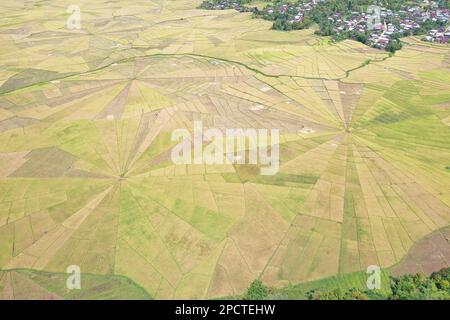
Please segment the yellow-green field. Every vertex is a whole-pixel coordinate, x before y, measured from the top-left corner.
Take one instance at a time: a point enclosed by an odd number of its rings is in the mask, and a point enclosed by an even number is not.
[[[14,298],[14,284],[23,299],[27,297],[23,286],[30,282],[30,298],[118,298],[121,292],[130,292],[122,298],[212,298],[243,294],[250,282],[259,277],[268,285],[279,287],[360,271],[373,264],[388,268],[403,259],[415,242],[450,223],[450,46],[425,44],[414,38],[405,39],[405,47],[393,56],[350,40],[337,43],[315,36],[312,30],[288,32],[270,31],[271,23],[232,10],[206,11],[195,9],[201,2],[192,0],[76,1],[81,9],[81,30],[69,30],[65,27],[70,1],[6,1],[0,3],[0,266],[0,298]],[[170,159],[172,130],[191,127],[195,119],[217,128],[280,128],[280,172],[274,176],[260,176],[257,169],[243,165],[174,165]],[[64,292],[65,278],[61,276],[69,265],[78,265],[87,277],[86,294]],[[91,286],[110,282],[111,292],[92,293]]]

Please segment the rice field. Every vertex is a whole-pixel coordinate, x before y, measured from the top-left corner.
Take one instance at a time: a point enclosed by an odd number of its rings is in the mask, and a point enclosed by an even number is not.
[[[0,47],[0,265],[0,284],[4,298],[11,298],[10,291],[19,292],[21,298],[45,297],[75,299],[115,298],[196,299],[240,295],[259,276],[266,284],[277,288],[324,279],[346,279],[374,264],[388,269],[403,259],[418,240],[450,224],[450,47],[423,43],[414,38],[393,56],[352,41],[333,43],[306,30],[286,33],[270,30],[270,23],[233,10],[211,11],[197,10],[198,0],[79,1],[82,14],[81,30],[65,29],[69,1],[37,1],[7,1],[1,4]],[[263,128],[280,130],[280,171],[274,176],[260,176],[258,166],[238,165],[174,165],[170,158],[172,130],[191,127],[196,120],[215,128]],[[87,277],[86,288],[78,292],[65,292],[65,273],[67,265],[78,265]],[[110,288],[97,294],[90,289],[98,285]]]

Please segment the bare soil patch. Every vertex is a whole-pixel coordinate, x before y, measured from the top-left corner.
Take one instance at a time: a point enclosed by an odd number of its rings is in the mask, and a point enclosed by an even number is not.
[[[402,262],[392,268],[391,275],[398,276],[408,273],[414,274],[420,272],[422,272],[427,275],[437,271],[443,268],[450,267],[450,227],[446,227],[441,229],[422,239],[416,243]]]

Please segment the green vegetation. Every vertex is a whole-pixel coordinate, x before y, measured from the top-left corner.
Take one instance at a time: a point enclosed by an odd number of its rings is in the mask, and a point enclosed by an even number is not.
[[[334,42],[330,37],[317,37],[312,30],[288,33],[270,30],[271,23],[234,11],[195,11],[193,2],[164,0],[164,15],[159,0],[137,0],[129,7],[126,0],[98,6],[83,16],[82,31],[62,30],[65,20],[58,6],[31,6],[25,10],[20,0],[1,7],[8,23],[1,27],[3,92],[0,96],[0,213],[0,267],[4,270],[39,269],[50,275],[28,275],[21,271],[0,272],[1,295],[9,298],[109,299],[147,296],[140,287],[156,299],[205,299],[244,294],[254,279],[259,278],[248,297],[267,295],[267,299],[343,298],[388,298],[392,293],[389,276],[383,273],[380,293],[365,293],[367,265],[376,264],[385,269],[398,263],[425,237],[450,224],[449,172],[450,146],[450,84],[448,50],[444,45],[424,44],[412,36],[401,53],[391,58],[388,52],[366,49],[355,41]],[[263,164],[175,164],[172,159],[174,129],[192,130],[195,119],[204,121],[204,127],[270,129],[279,129],[279,172],[271,176],[260,175]],[[82,274],[82,291],[65,292],[66,269],[70,264],[79,266]],[[269,1],[245,3],[245,7],[262,9]],[[439,269],[429,255],[416,260]],[[139,286],[130,289],[123,275]],[[74,43],[81,49],[73,53]]]
[[[279,294],[287,299],[339,299],[354,299],[359,298],[364,299],[384,297],[390,295],[390,278],[386,271],[382,271],[381,276],[381,289],[367,292],[367,285],[366,283],[368,275],[364,272],[356,272],[345,274],[341,274],[320,280],[307,282],[302,284],[290,285],[279,290]]]
[[[264,300],[268,298],[269,294],[268,288],[264,285],[260,279],[256,279],[256,280],[252,282],[247,292],[244,297],[245,300]]]
[[[239,9],[243,11],[245,9],[244,5],[250,3],[254,0],[232,0],[234,1],[228,0],[206,0],[208,1],[203,1],[200,6],[201,9],[228,9],[232,8]]]
[[[272,28],[276,30],[288,31],[305,29],[311,26],[313,22],[311,19],[307,18],[305,19],[301,22],[297,22],[291,23],[285,17],[281,17],[276,19],[275,20]]]
[[[396,39],[396,40],[391,41],[388,45],[386,49],[388,51],[391,53],[393,53],[399,50],[403,47],[403,45],[400,40]]]
[[[252,0],[205,0],[199,8],[212,10],[223,9],[235,9],[242,12],[254,12],[252,16],[273,22],[272,29],[284,31],[299,30],[308,28],[315,24],[319,25],[316,34],[323,36],[329,36],[336,41],[341,41],[347,39],[352,39],[367,45],[383,48],[392,53],[402,48],[399,38],[403,36],[426,34],[428,31],[446,26],[446,21],[439,19],[433,19],[423,20],[409,13],[408,6],[419,5],[421,1],[396,0],[392,1],[382,0],[378,1],[370,0],[331,0],[314,3],[303,0],[292,1],[286,0],[268,0],[266,5],[262,10],[252,6]],[[367,13],[370,5],[377,5],[386,10],[391,10],[395,15],[384,16],[383,22],[394,27],[396,31],[390,33],[388,43],[379,43],[370,38],[375,32],[368,28],[368,16],[360,13]],[[413,28],[401,28],[401,22],[413,22],[418,24]],[[443,9],[448,8],[448,1],[438,1],[438,6]],[[354,21],[351,28],[343,22]],[[379,28],[374,34],[382,34]]]
[[[275,289],[266,287],[259,279],[254,281],[243,298],[251,300],[258,300],[278,298],[287,299],[330,300],[422,300],[426,299],[431,300],[450,300],[450,268],[445,268],[428,276],[420,273],[414,275],[408,274],[398,277],[389,277],[384,271],[382,274],[382,280],[381,289],[377,290],[367,290],[365,281],[368,276],[361,272],[341,275],[329,278],[296,285],[291,285],[281,289]]]
[[[81,274],[81,289],[67,290],[66,283],[69,274],[65,273],[60,273],[48,272],[26,269],[17,269],[15,270],[1,271],[4,273],[9,273],[12,280],[14,294],[16,299],[25,298],[31,294],[36,298],[52,298],[68,300],[112,300],[116,299],[127,300],[148,300],[153,298],[145,290],[129,278],[117,275],[105,275]],[[0,280],[0,292],[3,287]]]
[[[314,291],[310,291],[307,296],[309,300],[369,300],[368,295],[356,288],[352,288],[347,290],[336,289],[332,291],[326,292]]]
[[[450,300],[450,267],[431,274],[428,278],[422,272],[415,275],[406,275],[396,278],[392,278],[392,281],[391,285],[392,293],[388,298],[392,300]]]

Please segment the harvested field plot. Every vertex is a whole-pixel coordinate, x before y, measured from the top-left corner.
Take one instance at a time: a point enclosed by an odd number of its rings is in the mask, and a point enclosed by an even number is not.
[[[401,275],[407,273],[413,273],[413,274],[421,272],[425,274],[430,274],[436,271],[450,266],[450,228],[446,227],[439,230],[424,238],[416,243],[406,257],[397,265],[391,269],[391,274],[396,275]]]
[[[52,300],[73,299],[77,300],[90,299],[151,299],[151,297],[139,286],[128,279],[118,276],[83,275],[85,286],[81,291],[70,291],[65,286],[65,282],[67,275],[63,273],[55,273],[39,272],[23,269],[4,272],[0,275],[0,300],[11,300],[15,299],[24,300],[31,300],[35,299],[44,300]]]
[[[198,299],[242,294],[258,276],[268,285],[277,287],[358,272],[374,264],[387,268],[405,260],[396,270],[431,269],[419,261],[428,244],[415,243],[450,224],[450,47],[431,44],[424,46],[412,40],[393,56],[349,40],[337,43],[325,41],[309,30],[287,33],[270,30],[270,23],[233,10],[209,11],[195,9],[201,1],[186,0],[106,1],[79,1],[82,12],[81,30],[69,30],[65,26],[69,1],[10,1],[0,4],[0,147],[0,271],[0,293],[4,299],[22,298],[73,299],[117,298]],[[260,175],[260,165],[216,164],[173,164],[171,132],[182,127],[192,131],[194,121],[201,121],[206,127],[226,128],[280,129],[280,169],[275,176]],[[78,265],[87,278],[86,289],[79,294],[64,291],[67,266]]]

